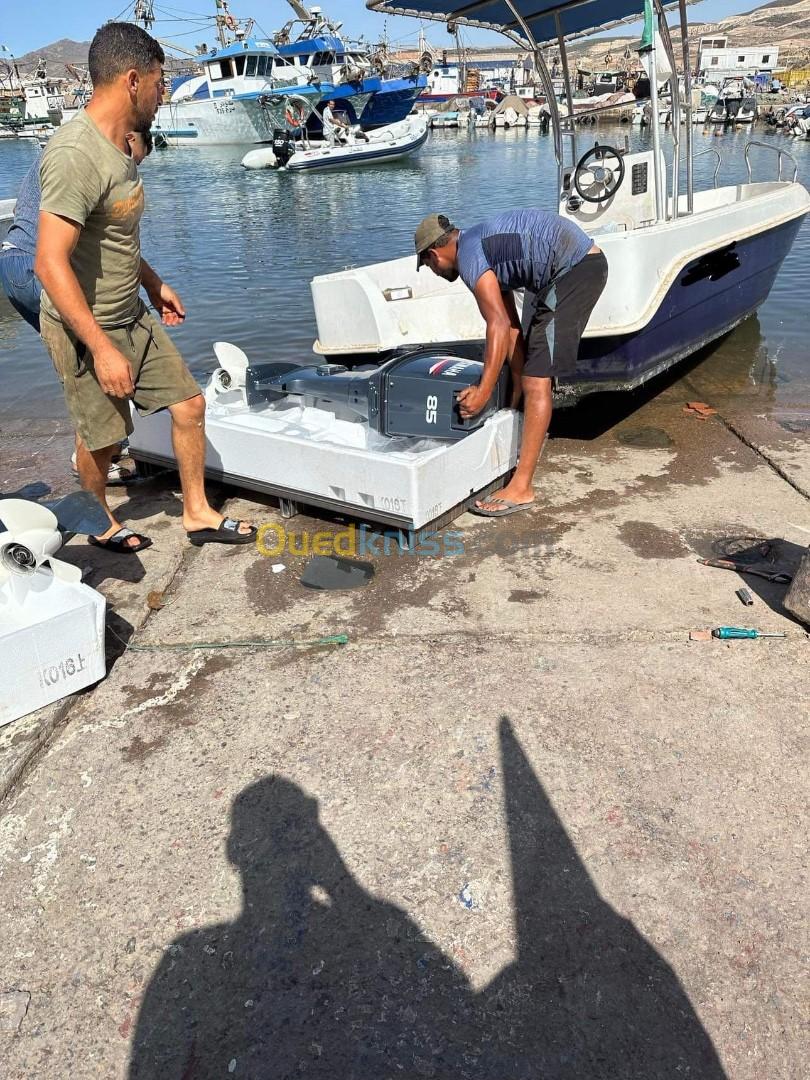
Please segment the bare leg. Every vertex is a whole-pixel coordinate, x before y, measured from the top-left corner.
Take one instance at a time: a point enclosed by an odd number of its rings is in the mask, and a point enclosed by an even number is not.
[[[507,360],[510,368],[512,383],[512,390],[510,408],[515,409],[519,408],[523,393],[522,379],[525,360],[525,347],[521,331],[513,327],[510,334],[510,341],[509,354]]]
[[[524,375],[522,380],[524,397],[524,419],[519,463],[512,478],[505,488],[475,503],[480,509],[495,510],[502,508],[494,504],[494,499],[504,499],[517,503],[528,503],[534,501],[533,477],[546,436],[552,413],[552,402],[551,379]]]
[[[204,427],[205,401],[201,394],[169,407],[172,420],[172,443],[178,467],[183,498],[183,526],[188,531],[219,527],[224,517],[211,507],[206,496],[204,486],[205,438]],[[250,532],[251,525],[241,521],[238,532],[245,534]]]
[[[113,513],[106,500],[106,488],[109,469],[113,455],[119,447],[119,443],[94,451],[88,451],[78,434],[76,440],[77,467],[81,487],[93,493],[98,499],[107,514],[110,521],[109,529],[95,538],[101,540],[107,540],[123,527]],[[125,538],[124,545],[136,547],[140,541],[136,536]]]

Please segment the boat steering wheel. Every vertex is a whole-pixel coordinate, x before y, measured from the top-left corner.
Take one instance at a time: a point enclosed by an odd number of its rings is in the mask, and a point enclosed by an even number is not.
[[[597,144],[585,153],[578,162],[573,175],[573,184],[578,194],[584,201],[598,204],[608,201],[617,191],[625,176],[625,167],[623,157],[620,151],[610,146]]]

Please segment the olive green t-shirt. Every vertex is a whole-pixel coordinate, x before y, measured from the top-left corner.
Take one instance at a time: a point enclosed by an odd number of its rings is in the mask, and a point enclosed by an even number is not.
[[[81,233],[71,257],[71,264],[96,321],[103,327],[122,326],[138,315],[141,268],[139,224],[144,208],[143,186],[133,159],[119,149],[101,133],[86,112],[81,113],[57,130],[44,151],[40,167],[41,195],[40,210],[69,219],[81,226]],[[44,291],[41,305],[54,318],[60,317]]]

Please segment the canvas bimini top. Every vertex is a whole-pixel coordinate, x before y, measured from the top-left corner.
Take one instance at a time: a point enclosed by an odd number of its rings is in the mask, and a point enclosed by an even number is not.
[[[456,0],[415,0],[415,6],[408,5],[407,0],[367,0],[367,8],[384,13],[403,15],[496,30],[525,46],[537,46],[558,41],[560,37],[570,39],[606,30],[623,23],[640,21],[644,15],[644,0],[535,0],[473,0],[465,4]],[[663,4],[664,10],[677,9],[680,5],[675,2]],[[527,26],[533,40],[528,40],[523,23]],[[690,4],[699,0],[685,0]]]

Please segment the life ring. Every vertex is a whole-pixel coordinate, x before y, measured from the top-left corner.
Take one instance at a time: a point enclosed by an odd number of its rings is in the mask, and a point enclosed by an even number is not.
[[[227,28],[232,31],[235,31],[237,27],[237,23],[235,17],[229,12],[224,15],[224,22]]]
[[[295,129],[301,128],[306,122],[308,114],[308,109],[305,103],[300,99],[292,98],[288,100],[285,110],[285,121],[288,127]]]

